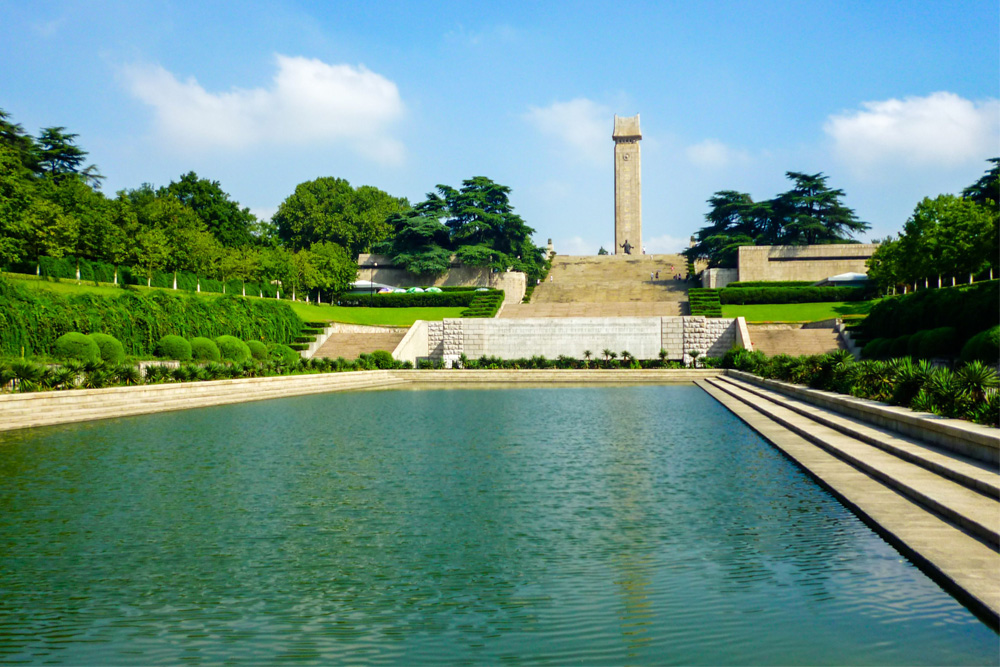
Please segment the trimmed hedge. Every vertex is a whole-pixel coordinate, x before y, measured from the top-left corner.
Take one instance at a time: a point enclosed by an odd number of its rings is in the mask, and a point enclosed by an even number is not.
[[[735,281],[727,284],[724,289],[733,288],[776,287],[813,287],[816,281]]]
[[[1000,326],[995,326],[970,338],[962,350],[960,355],[963,362],[978,361],[993,365],[1000,364]]]
[[[720,303],[725,304],[735,304],[739,305],[756,304],[780,304],[859,301],[864,299],[866,289],[858,287],[808,287],[800,286],[778,287],[732,287],[728,286],[720,291]]]
[[[906,295],[885,298],[873,306],[863,325],[865,335],[874,338],[894,338],[904,334],[911,334],[921,330],[952,326],[957,329],[959,341],[963,342],[980,332],[1000,324],[1000,281],[995,280],[955,287],[922,290]]]
[[[461,291],[449,291],[438,293],[414,293],[410,294],[396,293],[387,293],[370,295],[366,294],[350,294],[342,296],[338,300],[339,305],[384,308],[429,307],[469,307],[478,293],[467,287]]]
[[[219,350],[222,359],[237,362],[243,362],[249,360],[252,356],[249,347],[241,340],[233,336],[223,335],[215,338],[215,342]]]
[[[478,292],[466,310],[461,313],[461,318],[493,318],[502,305],[504,300],[504,294],[502,290],[491,289],[489,292]]]
[[[959,350],[957,329],[953,327],[940,327],[925,332],[920,343],[919,354],[921,358],[928,359],[955,356]]]
[[[90,336],[77,332],[69,332],[56,339],[54,346],[54,356],[60,359],[77,359],[85,361],[96,362],[101,359],[100,349],[97,344]]]
[[[253,359],[258,360],[263,360],[268,358],[268,350],[266,345],[260,341],[254,340],[248,340],[246,344]]]
[[[893,339],[888,347],[888,356],[895,358],[907,357],[909,353],[909,346],[911,335],[905,335]]]
[[[863,358],[870,359],[879,359],[884,357],[891,341],[889,339],[881,338],[876,338],[869,341],[863,348],[861,353]]]
[[[721,290],[715,289],[695,288],[691,288],[688,292],[691,316],[722,317],[721,305],[719,297]]]
[[[295,363],[301,359],[301,355],[289,346],[281,344],[273,344],[268,345],[269,355],[272,359],[278,360],[287,363]]]
[[[191,344],[185,338],[175,335],[165,335],[157,344],[155,352],[157,357],[176,360],[185,361],[191,360],[192,356]]]
[[[102,360],[109,363],[118,364],[124,361],[126,357],[124,349],[120,341],[112,336],[101,333],[95,333],[90,336],[100,350],[100,356]]]
[[[302,328],[302,321],[285,302],[235,297],[206,297],[169,291],[142,291],[124,288],[119,295],[108,296],[83,293],[68,296],[46,290],[31,291],[0,277],[0,355],[19,356],[23,353],[28,356],[49,353],[58,337],[67,332],[104,332],[118,339],[129,356],[151,356],[160,338],[167,334],[178,334],[185,337],[231,335],[243,339],[264,340],[282,343],[293,340]]]
[[[221,361],[221,354],[219,348],[213,340],[203,337],[195,337],[190,340],[192,353],[192,359],[196,361]]]

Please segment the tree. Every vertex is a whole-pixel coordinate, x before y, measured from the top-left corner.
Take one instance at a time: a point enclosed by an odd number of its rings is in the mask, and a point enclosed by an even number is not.
[[[597,254],[600,256],[607,255],[609,255],[609,252],[602,246],[601,246]]]
[[[997,210],[997,205],[1000,201],[1000,157],[995,157],[988,160],[993,166],[975,183],[964,189],[962,193],[963,198],[970,200],[979,205]]]
[[[390,215],[409,208],[406,199],[393,197],[374,187],[364,185],[354,190],[345,179],[324,177],[299,184],[293,193],[280,206],[272,220],[282,241],[294,250],[309,247],[313,243],[328,241],[342,246],[353,256],[370,250],[373,245],[387,238],[392,230],[386,220]]]
[[[325,242],[313,244],[310,248],[311,262],[316,274],[314,286],[336,293],[346,292],[357,278],[358,268],[355,259],[348,255],[345,249],[334,243]]]
[[[198,177],[194,171],[182,175],[179,181],[173,182],[158,191],[158,196],[171,196],[192,210],[204,223],[209,232],[224,246],[233,247],[248,245],[254,242],[254,234],[259,224],[256,217],[246,207],[242,208],[223,191],[218,181],[212,181]]]
[[[292,275],[294,271],[293,260],[293,253],[285,248],[281,247],[271,247],[262,249],[261,256],[261,271],[263,279],[277,283],[284,289],[286,285],[291,285]],[[280,297],[280,290],[278,296]]]
[[[138,232],[135,241],[133,256],[135,263],[144,269],[147,280],[147,287],[151,285],[151,280],[153,272],[164,267],[170,255],[170,247],[166,233],[160,228],[145,228]]]
[[[4,146],[29,175],[39,173],[40,169],[38,163],[38,147],[32,137],[26,133],[22,125],[14,123],[10,120],[10,115],[0,108],[0,146]]]
[[[390,216],[389,221],[394,227],[395,231],[389,250],[395,264],[402,266],[411,273],[418,275],[434,276],[441,275],[449,269],[451,253],[449,229],[436,217],[415,209]]]
[[[78,134],[65,132],[66,127],[55,127],[43,128],[38,138],[38,163],[40,170],[51,177],[58,179],[66,175],[79,173],[85,158],[88,153],[76,145]]]
[[[784,243],[794,245],[840,242],[870,228],[869,224],[860,221],[852,210],[842,204],[843,190],[829,188],[826,182],[828,178],[821,173],[807,174],[787,171],[786,176],[795,182],[791,190],[778,196],[773,206],[783,224]]]

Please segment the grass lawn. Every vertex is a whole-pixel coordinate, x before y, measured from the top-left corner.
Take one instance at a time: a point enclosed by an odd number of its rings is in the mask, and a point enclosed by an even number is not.
[[[394,326],[409,326],[418,319],[436,321],[446,318],[459,318],[465,307],[379,308],[349,307],[309,304],[299,301],[282,300],[304,321],[332,321],[355,324]],[[76,281],[64,279],[59,282],[41,280],[35,276],[19,274],[3,274],[9,279],[29,289],[38,290],[47,290],[68,295],[72,294],[89,293],[111,296],[121,294],[121,289],[111,284],[76,283]],[[219,298],[222,294],[202,292],[198,295],[205,298]],[[137,286],[138,290],[162,289]],[[176,294],[191,295],[191,293],[179,291]],[[260,297],[245,297],[255,299]]]
[[[724,317],[735,317],[742,316],[749,322],[812,322],[854,315],[867,315],[877,300],[857,302],[841,302],[782,304],[722,305],[722,313]]]

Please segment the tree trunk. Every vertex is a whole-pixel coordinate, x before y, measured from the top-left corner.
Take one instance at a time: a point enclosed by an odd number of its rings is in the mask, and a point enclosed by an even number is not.
[[[956,284],[956,276],[954,275],[952,275],[951,280],[951,281],[953,288]]]
[[[969,274],[969,284],[972,284],[973,282],[973,277],[974,275],[971,271]]]
[[[925,289],[929,288],[929,280],[926,276],[925,279]]]
[[[79,259],[77,259],[76,266],[76,280],[79,282],[81,278],[80,276],[80,272]]]
[[[119,267],[115,266],[113,282],[117,287],[118,281],[118,268]]]
[[[176,290],[177,288],[177,274],[175,270],[173,273],[173,289]]]
[[[296,300],[295,290],[294,286],[292,290],[292,295],[291,300],[294,301]]]
[[[40,277],[40,263],[36,263],[36,277]]]
[[[941,274],[938,274],[937,288],[938,286],[939,290],[942,286],[942,278]]]
[[[201,289],[200,288],[200,278],[198,278],[196,284],[196,292],[199,293],[200,293]]]
[[[147,286],[148,288],[151,287],[151,275],[148,275],[147,278]]]
[[[246,296],[245,286],[245,282],[243,282],[242,285],[242,296]]]

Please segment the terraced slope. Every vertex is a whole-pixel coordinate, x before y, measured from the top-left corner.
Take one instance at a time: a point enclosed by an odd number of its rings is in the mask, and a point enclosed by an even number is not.
[[[782,327],[774,325],[747,325],[754,350],[762,351],[769,356],[780,354],[787,354],[793,356],[823,354],[844,348],[836,333],[832,328],[799,328],[793,325]]]

